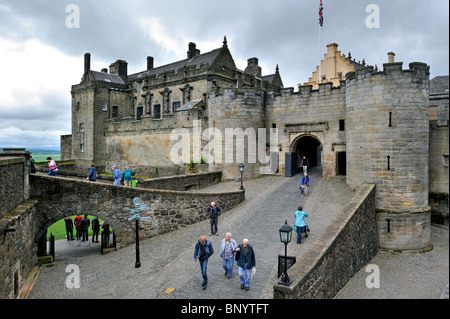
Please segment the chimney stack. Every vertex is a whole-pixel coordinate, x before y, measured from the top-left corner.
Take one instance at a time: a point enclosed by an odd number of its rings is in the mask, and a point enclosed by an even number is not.
[[[147,56],[147,71],[153,69],[154,67],[154,58],[150,56]]]
[[[112,74],[116,74],[120,76],[124,82],[125,84],[127,81],[127,65],[128,65],[126,61],[120,59],[110,65],[110,73]]]
[[[395,61],[395,53],[392,52],[388,52],[388,63],[394,63]]]
[[[87,75],[89,73],[90,69],[90,61],[91,57],[90,53],[85,53],[84,58],[84,75]]]
[[[200,50],[196,49],[196,44],[192,42],[190,42],[188,46],[187,57],[189,59],[190,59],[197,55],[200,55]]]
[[[257,77],[261,77],[262,73],[262,70],[260,66],[259,68],[258,62],[258,58],[254,57],[248,59],[248,64],[244,72],[247,73],[251,74]]]

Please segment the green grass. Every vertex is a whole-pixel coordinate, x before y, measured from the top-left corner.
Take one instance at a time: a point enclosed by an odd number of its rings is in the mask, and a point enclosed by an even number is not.
[[[54,234],[52,235],[55,236],[55,240],[64,239],[66,238],[66,234],[65,223],[64,219],[61,219],[50,226],[47,230],[47,236],[48,240],[50,238],[50,234]],[[89,230],[88,232],[89,236],[92,236],[92,228],[93,227],[89,226]],[[96,217],[94,216],[88,215],[88,217],[91,221],[91,226],[92,224],[92,219]],[[76,235],[76,231],[74,226],[74,239]],[[70,216],[73,221],[76,215],[75,215],[71,216]],[[100,223],[104,222],[103,221],[103,220],[99,218]],[[102,228],[99,232],[101,233]],[[81,216],[84,217],[84,215]]]
[[[56,154],[40,155],[36,155],[32,154],[32,158],[36,161],[34,162],[47,162],[47,157],[51,157],[53,160],[58,161],[60,160],[60,154]]]

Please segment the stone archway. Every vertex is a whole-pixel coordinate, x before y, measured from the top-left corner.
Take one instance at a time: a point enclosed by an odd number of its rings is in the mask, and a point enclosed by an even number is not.
[[[304,155],[308,159],[310,167],[322,166],[322,143],[319,138],[313,135],[309,134],[302,134],[295,139],[291,144],[290,151],[297,153],[299,171],[301,171],[300,163]]]

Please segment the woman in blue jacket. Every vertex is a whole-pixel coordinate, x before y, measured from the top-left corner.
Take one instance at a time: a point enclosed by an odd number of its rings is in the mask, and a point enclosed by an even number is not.
[[[305,216],[306,217],[310,216],[305,212],[304,213],[303,208],[302,206],[298,206],[298,210],[294,213],[295,219],[295,225],[297,228],[297,243],[301,245],[301,236],[302,232],[305,232],[305,237],[309,237],[306,233],[306,229],[307,225],[305,220]]]

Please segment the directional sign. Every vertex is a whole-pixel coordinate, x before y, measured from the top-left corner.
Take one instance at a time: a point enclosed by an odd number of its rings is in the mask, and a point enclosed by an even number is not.
[[[143,210],[147,210],[151,208],[150,205],[151,204],[147,204],[143,205],[137,205],[135,206],[135,210],[139,211]]]
[[[128,219],[130,221],[134,219],[138,220],[151,221],[151,218],[149,217],[140,217],[139,215],[139,211],[147,210],[151,208],[150,204],[148,204],[138,205],[140,201],[140,200],[137,196],[133,201],[135,205],[135,209],[129,209],[129,212],[134,214],[136,214]]]

